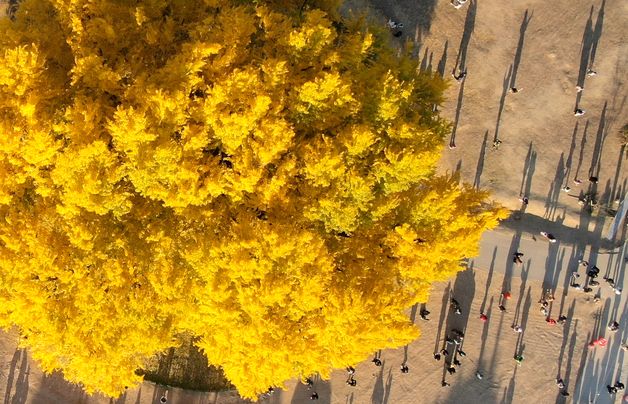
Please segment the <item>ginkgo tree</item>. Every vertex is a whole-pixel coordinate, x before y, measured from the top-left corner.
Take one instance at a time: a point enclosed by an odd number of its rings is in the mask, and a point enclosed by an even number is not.
[[[446,84],[434,73],[418,71],[415,59],[391,51],[388,34],[360,19],[342,19],[335,1],[151,0],[22,0],[12,18],[0,18],[0,327],[17,327],[23,343],[45,371],[61,370],[68,381],[81,384],[85,390],[115,396],[141,379],[135,372],[152,356],[178,344],[182,335],[193,335],[211,363],[221,367],[243,397],[251,398],[293,377],[328,376],[332,369],[356,364],[377,349],[402,346],[420,335],[404,310],[428,299],[431,283],[447,279],[460,269],[460,259],[477,254],[481,232],[496,225],[505,212],[483,192],[461,184],[455,175],[437,175],[435,169],[449,125],[436,111]]]

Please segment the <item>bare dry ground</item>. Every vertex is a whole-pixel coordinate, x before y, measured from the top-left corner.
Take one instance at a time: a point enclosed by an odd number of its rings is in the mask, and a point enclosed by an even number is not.
[[[589,188],[588,177],[597,176],[600,182],[592,187],[603,207],[618,207],[613,202],[626,192],[626,155],[618,132],[626,122],[626,85],[628,55],[627,28],[628,3],[621,0],[574,1],[570,0],[532,0],[513,2],[494,0],[471,0],[458,11],[445,0],[390,1],[386,0],[352,0],[347,2],[346,10],[368,10],[373,19],[383,24],[390,18],[404,24],[404,35],[397,42],[409,41],[416,43],[420,68],[437,71],[450,79],[453,69],[467,70],[468,76],[461,85],[453,80],[441,113],[453,122],[452,135],[447,141],[440,166],[442,172],[460,169],[464,181],[492,190],[495,198],[511,209],[520,209],[519,194],[528,195],[531,200],[526,212],[573,227],[579,225],[581,209],[577,199],[580,192]],[[576,105],[586,111],[584,116],[574,117]],[[497,151],[492,147],[495,138],[503,141]],[[591,78],[585,74],[590,67],[599,74]],[[523,90],[519,94],[508,93],[512,86]],[[576,91],[577,84],[585,88],[579,95]],[[569,194],[560,189],[565,186],[572,188]],[[579,187],[572,181],[577,178],[583,182]],[[447,149],[450,142],[456,145],[456,149]]]

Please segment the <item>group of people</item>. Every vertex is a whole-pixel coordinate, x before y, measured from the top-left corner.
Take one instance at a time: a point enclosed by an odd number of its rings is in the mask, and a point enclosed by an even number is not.
[[[444,356],[447,373],[454,374],[460,363],[457,357],[464,357],[465,353],[461,348],[464,335],[460,330],[452,329],[450,335],[446,336],[444,345],[440,351],[434,353],[434,359],[440,361]],[[582,285],[579,281],[580,277],[577,270],[573,272],[569,283],[569,288],[589,294],[594,291],[593,287],[601,285],[596,279],[601,271],[594,265],[590,265],[585,261],[580,262],[586,269],[586,279]],[[555,319],[550,316],[550,305],[554,297],[551,289],[545,289],[539,301],[540,305],[539,310],[549,325],[564,324],[570,319],[562,313]],[[579,198],[579,204],[593,207],[597,204],[594,194],[586,193]],[[464,81],[467,76],[467,68],[461,69],[454,68],[451,75],[456,82],[460,83]],[[511,297],[510,292],[505,291],[500,295],[499,308],[502,313],[506,311],[506,303]],[[616,295],[620,295],[622,291],[609,276],[602,278]],[[450,309],[457,315],[462,314],[462,307],[456,299],[450,297]],[[388,26],[393,31],[395,36],[401,35],[400,29],[404,26],[389,19]],[[559,378],[555,382],[562,396],[569,396],[564,381]],[[613,385],[606,386],[610,394],[624,389],[624,385],[618,381]],[[557,243],[557,238],[552,233],[541,231],[541,236],[551,243]],[[518,265],[523,264],[522,258],[524,254],[518,251],[513,254],[513,262]],[[620,324],[613,319],[607,327],[612,333],[620,329]],[[451,0],[451,5],[457,9],[463,7],[467,0]],[[573,112],[575,117],[581,117],[587,112],[577,105]],[[511,328],[515,333],[523,333],[523,326],[519,324],[513,324]],[[428,321],[430,312],[423,308],[420,313],[422,319]],[[515,354],[514,359],[519,366],[524,359],[523,354]],[[521,194],[520,199],[524,207],[529,204],[529,197]],[[586,77],[594,77],[598,73],[589,67],[586,72]],[[509,92],[515,95],[524,89],[519,87],[510,87]],[[588,181],[593,184],[598,184],[598,176],[591,176]],[[576,92],[581,94],[584,89],[584,84],[576,85]],[[496,138],[492,147],[497,150],[502,142]],[[484,313],[480,313],[480,321],[488,322],[488,316]],[[594,302],[600,302],[600,290],[593,297]],[[561,190],[568,193],[572,190],[569,186],[563,186]],[[451,386],[443,378],[441,386],[446,387]],[[583,182],[576,178],[574,182],[576,187]],[[478,379],[482,379],[482,374],[478,371],[477,375]],[[624,344],[621,349],[628,350],[628,345]],[[455,148],[454,144],[449,148]]]
[[[462,364],[459,359],[460,358],[466,357],[466,353],[463,351],[462,346],[464,339],[464,332],[456,328],[452,328],[449,334],[445,336],[444,345],[440,351],[434,353],[433,358],[438,361],[444,358],[445,370],[449,375],[453,375]],[[462,305],[452,296],[450,296],[449,309],[456,315],[462,315]],[[440,385],[444,387],[448,387],[451,385],[443,378]],[[478,371],[477,377],[481,380],[482,376]]]
[[[592,287],[600,286],[600,284],[597,280],[600,270],[594,265],[590,265],[587,261],[579,260],[579,263],[585,268],[586,276],[584,287],[576,281],[581,277],[577,270],[572,272],[570,283],[570,287],[574,289],[589,293],[593,291]],[[604,275],[603,279],[606,283],[616,295],[621,295],[623,289],[616,285],[614,279]],[[600,290],[595,295],[597,299],[593,298],[595,302],[599,301]]]
[[[464,332],[453,327],[445,337],[442,349],[432,355],[436,361],[444,360],[446,373],[453,375],[462,364],[459,359],[467,355],[462,349],[464,338]],[[565,324],[570,319],[561,313],[555,320],[549,316],[550,305],[554,300],[552,289],[544,289],[539,301],[540,307],[539,311],[545,318],[548,325]],[[587,281],[584,285],[597,286],[600,284],[596,280],[601,270],[594,265],[590,265],[587,261],[580,260],[579,262],[586,270]],[[449,308],[454,315],[462,315],[463,309],[459,301],[450,294],[449,301]],[[576,282],[580,277],[577,270],[572,273],[570,283],[571,288],[588,292],[589,286],[582,287]],[[505,302],[510,299],[512,294],[508,291],[503,291],[500,296],[499,308],[502,313],[506,311]],[[346,383],[354,388],[357,384],[355,377],[355,369],[347,366],[348,377]],[[614,394],[624,389],[624,385],[618,380],[614,385],[608,385],[607,389],[610,394]],[[556,384],[562,396],[569,396],[565,382],[558,377]],[[420,318],[425,321],[430,321],[430,313],[424,305],[419,312]],[[522,258],[524,254],[517,250],[513,255],[513,263],[519,265],[523,264]],[[620,327],[619,323],[613,319],[606,328],[613,332],[617,331]],[[516,353],[513,358],[517,365],[521,366],[524,359],[523,353]],[[602,337],[589,345],[592,346],[602,346],[606,345],[607,340]],[[513,324],[511,328],[516,333],[523,333],[524,329],[522,324]],[[372,362],[376,367],[382,367],[383,363],[379,355],[375,355]],[[613,290],[622,290],[617,288],[612,278],[604,277],[604,279]],[[405,374],[409,373],[409,368],[405,362],[400,365],[400,372]],[[483,323],[488,321],[488,316],[484,313],[480,313],[480,319]],[[310,378],[305,380],[309,390],[314,385]],[[318,394],[314,391],[310,396],[310,400],[318,400]],[[450,383],[443,378],[440,384],[444,387],[449,387]],[[481,380],[484,376],[478,369],[475,376]],[[628,345],[623,344],[622,349],[628,352]],[[272,393],[272,388],[268,391]]]

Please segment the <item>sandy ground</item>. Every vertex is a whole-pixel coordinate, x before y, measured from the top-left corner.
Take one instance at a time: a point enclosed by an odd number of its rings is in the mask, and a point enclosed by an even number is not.
[[[600,178],[595,190],[604,205],[610,204],[626,192],[626,168],[617,132],[628,120],[626,113],[626,85],[628,54],[627,27],[628,3],[622,0],[591,1],[573,0],[530,0],[505,2],[498,0],[471,0],[458,11],[445,0],[349,0],[346,9],[362,10],[367,7],[375,20],[383,24],[390,18],[404,24],[404,35],[397,43],[407,40],[418,44],[417,54],[421,68],[438,71],[449,79],[454,68],[469,72],[463,86],[454,81],[446,94],[448,99],[441,112],[454,123],[452,137],[447,143],[455,143],[456,149],[445,149],[440,166],[442,172],[460,169],[465,181],[491,190],[496,198],[513,210],[520,208],[519,194],[530,196],[528,212],[552,221],[562,221],[569,226],[576,226],[581,208],[576,201],[579,192],[588,186],[588,179],[592,174]],[[578,119],[572,114],[577,105],[587,113]],[[590,66],[597,72],[597,76],[587,77],[585,73]],[[495,137],[503,141],[498,150],[492,148]],[[512,86],[523,90],[515,95],[507,92]],[[572,187],[570,195],[559,190],[565,185]],[[572,182],[576,177],[584,182],[578,187]],[[576,85],[585,87],[578,97]]]
[[[470,1],[458,11],[445,0],[350,0],[347,7],[370,7],[371,14],[383,24],[389,17],[406,25],[403,40],[416,41],[420,67],[440,72],[448,78],[454,67],[468,69],[467,79],[460,85],[454,82],[447,93],[448,100],[441,110],[454,124],[451,138],[445,143],[457,145],[452,149],[445,148],[439,169],[444,172],[459,169],[465,181],[492,190],[495,198],[513,209],[519,209],[518,195],[525,194],[531,198],[524,217],[529,235],[550,227],[571,235],[574,227],[585,231],[577,237],[596,244],[603,226],[608,225],[603,209],[595,213],[596,218],[584,220],[576,198],[582,189],[598,192],[601,206],[614,208],[613,201],[627,190],[627,172],[617,131],[626,121],[627,3],[621,0],[594,1],[534,0],[507,3],[497,0]],[[563,402],[553,381],[560,375],[567,384],[571,403],[610,403],[612,398],[600,386],[620,378],[626,385],[625,353],[618,348],[622,339],[626,340],[628,317],[625,300],[617,299],[605,288],[601,303],[586,302],[584,295],[557,289],[551,317],[565,312],[570,319],[566,326],[548,326],[537,309],[543,280],[521,280],[518,268],[506,273],[513,276],[511,290],[513,295],[503,316],[496,307],[504,275],[483,265],[480,270],[463,272],[450,284],[437,284],[428,305],[433,320],[419,323],[424,334],[407,348],[382,352],[383,367],[377,368],[368,360],[357,367],[356,388],[345,385],[346,373],[337,371],[330,382],[317,382],[315,388],[322,403],[382,403],[391,404],[432,403]],[[84,395],[77,387],[70,386],[58,376],[44,378],[25,352],[15,350],[14,334],[0,334],[0,396],[7,403],[155,403],[164,389],[146,382],[117,401]],[[456,375],[446,377],[452,387],[442,388],[443,364],[432,359],[433,349],[449,329],[465,327],[464,357]],[[242,403],[233,392],[217,395],[170,390],[169,403]],[[292,380],[265,403],[309,403],[309,391]],[[449,287],[463,306],[463,316],[454,316],[442,302]],[[587,349],[589,339],[603,334],[610,338],[608,347]],[[614,335],[605,330],[606,323],[616,317],[625,326]],[[524,333],[517,335],[510,328],[514,321],[524,325]],[[522,351],[525,358],[521,367],[515,365],[513,354]],[[399,368],[406,354],[410,373],[401,375]],[[587,112],[580,119],[572,116],[576,104]],[[477,319],[482,309],[490,316],[486,324]],[[588,176],[600,177],[597,186],[587,183]],[[498,150],[491,148],[495,137],[503,141]],[[592,78],[585,75],[590,66],[599,73]],[[509,94],[509,87],[523,88],[519,94]],[[485,375],[481,381],[474,376],[478,369]],[[578,188],[572,181],[575,177],[584,181]],[[572,188],[569,194],[560,190],[566,184]],[[574,86],[585,87],[579,97]]]

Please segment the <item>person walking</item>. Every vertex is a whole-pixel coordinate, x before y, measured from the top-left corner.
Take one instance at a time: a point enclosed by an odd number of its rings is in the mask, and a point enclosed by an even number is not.
[[[451,300],[450,307],[454,310],[455,314],[461,315],[462,314],[461,307],[458,301],[452,297]]]
[[[605,277],[602,278],[608,283],[611,288],[613,288],[615,287],[615,283],[613,278]]]
[[[550,233],[542,231],[542,232],[539,233],[544,237],[551,243],[556,243],[557,241],[555,237]]]
[[[619,329],[619,323],[617,321],[613,321],[609,323],[608,328],[610,331],[615,332]]]

